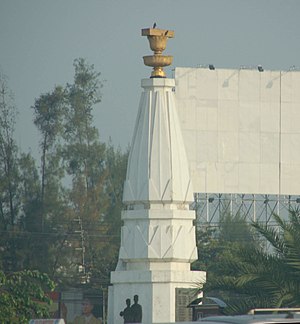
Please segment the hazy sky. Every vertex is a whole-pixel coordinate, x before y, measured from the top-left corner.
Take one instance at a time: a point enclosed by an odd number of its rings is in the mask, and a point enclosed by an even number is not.
[[[100,132],[101,140],[106,142],[110,136],[114,144],[124,148],[130,143],[141,93],[140,80],[149,77],[151,69],[143,65],[142,56],[151,54],[147,39],[140,36],[142,28],[151,27],[155,21],[158,28],[175,30],[175,38],[168,41],[166,53],[174,56],[173,66],[167,70],[169,78],[174,67],[196,67],[200,65],[211,63],[220,68],[236,68],[261,64],[265,69],[286,70],[292,65],[300,66],[300,0],[162,0],[158,1],[126,0],[0,0],[0,70],[9,77],[9,86],[15,95],[15,102],[20,113],[17,128],[17,140],[25,152],[30,147],[34,154],[37,149],[37,134],[32,121],[33,116],[31,107],[41,94],[52,90],[55,85],[71,82],[74,74],[73,60],[82,56],[100,72],[104,83],[102,102],[95,108],[95,123]]]

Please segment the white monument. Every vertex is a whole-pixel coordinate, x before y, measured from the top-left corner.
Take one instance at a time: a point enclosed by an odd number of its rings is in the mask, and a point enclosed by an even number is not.
[[[197,283],[205,281],[205,272],[191,271],[190,266],[193,261],[197,259],[197,253],[193,221],[196,217],[194,211],[189,210],[189,204],[194,200],[187,159],[178,118],[174,93],[175,80],[166,78],[162,67],[172,64],[172,57],[161,55],[166,46],[167,38],[173,37],[174,31],[154,29],[142,29],[142,35],[148,37],[154,55],[144,57],[144,63],[154,68],[150,79],[143,79],[141,85],[144,90],[141,97],[130,153],[124,190],[123,201],[126,207],[122,214],[124,224],[122,228],[119,260],[116,270],[111,273],[111,285],[109,289],[108,312],[108,324],[124,323],[124,319],[119,314],[126,306],[125,300],[130,298],[133,305],[133,295],[138,295],[138,302],[142,307],[142,324],[175,322],[175,308],[176,288],[195,288]]]

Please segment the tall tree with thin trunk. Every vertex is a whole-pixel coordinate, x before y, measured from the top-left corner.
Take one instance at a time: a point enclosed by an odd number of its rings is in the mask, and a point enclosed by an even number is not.
[[[70,191],[70,206],[72,206],[72,210],[74,222],[73,223],[77,233],[80,232],[77,243],[81,249],[81,255],[78,255],[78,268],[82,273],[82,281],[87,282],[92,272],[94,250],[99,250],[99,242],[95,241],[96,237],[105,232],[106,227],[103,223],[103,218],[107,211],[109,202],[106,188],[107,178],[107,173],[105,161],[105,154],[106,146],[99,141],[99,132],[93,124],[93,110],[101,100],[100,90],[102,86],[100,79],[100,73],[96,72],[94,66],[87,63],[84,59],[81,58],[74,61],[75,74],[73,83],[67,85],[68,105],[68,109],[65,118],[64,146],[62,152],[68,175],[71,177],[72,183]]]
[[[0,75],[0,214],[2,226],[5,228],[8,226],[13,227],[17,221],[19,204],[18,189],[18,151],[14,136],[17,111],[13,99],[12,93],[8,87],[6,78],[4,75]]]
[[[44,223],[46,210],[45,209],[45,202],[46,190],[48,190],[47,195],[50,196],[52,187],[58,184],[53,178],[59,174],[61,179],[62,175],[59,171],[59,163],[56,152],[58,143],[62,129],[62,119],[64,114],[65,100],[65,96],[64,89],[57,85],[53,91],[42,95],[36,100],[33,107],[34,111],[34,122],[41,134],[40,146],[41,152],[41,202],[42,206],[41,215],[41,230],[44,231]]]
[[[35,267],[54,276],[55,272],[60,266],[57,261],[60,256],[64,253],[63,245],[65,241],[65,235],[68,227],[65,196],[63,186],[64,170],[61,161],[60,150],[63,130],[63,120],[65,115],[66,103],[66,96],[65,89],[60,86],[56,86],[53,91],[43,94],[36,99],[33,107],[34,113],[34,123],[41,134],[39,143],[41,155],[40,184],[39,196],[31,207],[38,207],[38,209],[31,209],[32,214],[26,216],[27,224],[27,229],[31,230],[32,239],[30,244],[33,244],[36,257],[31,259],[31,267]],[[31,220],[35,220],[35,225]]]
[[[2,250],[1,255],[1,261],[3,269],[14,271],[19,266],[17,254],[20,246],[20,239],[18,235],[19,227],[20,196],[19,179],[19,171],[18,160],[19,152],[14,137],[17,110],[14,102],[12,93],[8,86],[6,77],[0,73],[0,231],[1,229],[0,245]]]

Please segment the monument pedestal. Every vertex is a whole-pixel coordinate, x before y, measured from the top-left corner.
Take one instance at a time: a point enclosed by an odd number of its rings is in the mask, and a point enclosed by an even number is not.
[[[143,314],[142,324],[166,323],[175,322],[176,308],[176,288],[196,288],[196,283],[205,281],[205,273],[201,272],[192,272],[188,270],[184,271],[163,271],[159,270],[145,271],[141,270],[129,271],[124,272],[120,271],[113,272],[111,279],[113,286],[110,287],[109,293],[109,297],[118,296],[108,300],[111,308],[109,310],[109,317],[114,320],[108,322],[113,324],[123,323],[123,319],[119,313],[126,307],[125,300],[129,297],[132,301],[134,295],[138,295],[140,305],[141,303]]]

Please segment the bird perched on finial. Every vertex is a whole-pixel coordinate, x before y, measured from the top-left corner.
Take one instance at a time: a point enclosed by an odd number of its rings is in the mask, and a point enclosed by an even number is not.
[[[153,29],[157,28],[156,27],[156,21],[153,25]]]

